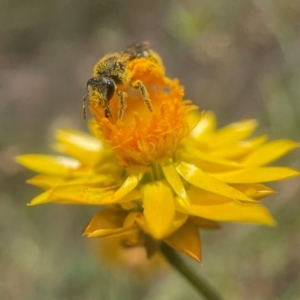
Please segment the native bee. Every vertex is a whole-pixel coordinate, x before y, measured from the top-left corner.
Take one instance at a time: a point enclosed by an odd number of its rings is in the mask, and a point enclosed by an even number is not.
[[[154,110],[146,87],[141,79],[145,80],[154,74],[160,73],[164,75],[164,68],[159,56],[154,51],[150,49],[148,41],[127,47],[124,51],[123,51],[106,55],[95,64],[93,76],[87,83],[87,93],[84,97],[83,103],[84,117],[86,119],[86,100],[88,98],[94,103],[103,107],[105,111],[105,118],[113,118],[109,103],[110,100],[116,93],[119,97],[119,104],[118,119],[122,119],[126,106],[125,99],[127,95],[126,88],[131,87],[140,91],[142,98],[148,109],[151,113]]]

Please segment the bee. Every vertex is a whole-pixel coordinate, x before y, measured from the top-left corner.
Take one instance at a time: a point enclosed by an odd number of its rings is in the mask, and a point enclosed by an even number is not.
[[[87,93],[83,99],[83,105],[84,117],[86,120],[86,102],[88,97],[91,101],[104,108],[106,118],[113,118],[109,103],[110,100],[116,93],[119,98],[119,104],[118,119],[122,119],[126,106],[125,99],[127,94],[123,89],[130,87],[139,90],[143,100],[149,111],[153,113],[153,107],[146,87],[140,78],[146,79],[157,71],[163,74],[164,70],[160,57],[152,50],[151,50],[148,42],[142,42],[144,43],[135,44],[128,47],[123,51],[106,55],[98,61],[94,68],[93,77],[87,81]],[[138,63],[142,65],[142,61],[144,62],[142,67],[137,67]],[[147,63],[145,69],[145,58]],[[119,88],[122,87],[123,91]]]

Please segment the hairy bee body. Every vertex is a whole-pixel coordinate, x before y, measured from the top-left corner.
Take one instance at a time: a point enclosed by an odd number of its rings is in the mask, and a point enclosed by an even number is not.
[[[152,105],[145,84],[148,84],[157,77],[161,77],[164,73],[164,68],[160,58],[153,50],[149,49],[149,45],[147,42],[131,46],[121,52],[107,54],[97,62],[94,68],[93,76],[87,83],[87,90],[88,94],[84,97],[84,116],[86,116],[86,98],[89,97],[91,101],[105,108],[105,116],[108,118],[112,118],[112,114],[108,103],[115,93],[119,96],[119,106],[118,119],[122,119],[126,107],[125,100],[126,94],[125,90],[129,87],[140,90],[143,100],[151,113],[153,110]]]
[[[126,67],[126,62],[122,56],[118,53],[113,53],[115,54],[109,54],[105,56],[95,65],[94,70],[93,77],[108,77],[112,79],[117,84],[122,84],[126,83],[131,80],[130,79],[131,72]]]

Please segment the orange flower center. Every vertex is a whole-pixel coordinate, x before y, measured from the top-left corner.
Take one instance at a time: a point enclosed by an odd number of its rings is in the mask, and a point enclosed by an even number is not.
[[[163,72],[152,74],[152,76],[145,76],[146,72],[141,72],[139,78],[146,88],[153,107],[153,112],[150,111],[144,101],[140,91],[127,86],[118,86],[118,89],[127,93],[127,97],[125,98],[126,108],[122,120],[118,120],[119,101],[119,97],[116,93],[109,103],[113,118],[106,118],[104,108],[92,101],[90,108],[92,113],[95,117],[99,134],[111,144],[122,166],[127,167],[133,164],[147,165],[162,158],[171,157],[175,150],[178,144],[190,131],[187,119],[188,112],[197,108],[188,100],[183,100],[184,91],[182,86],[180,86],[178,80],[171,80],[164,76]]]

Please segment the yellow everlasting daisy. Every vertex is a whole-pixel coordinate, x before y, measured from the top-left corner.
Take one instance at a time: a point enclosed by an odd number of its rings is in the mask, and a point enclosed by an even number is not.
[[[198,112],[196,106],[189,100],[183,100],[184,90],[177,80],[172,80],[166,77],[162,68],[152,76],[147,76],[147,58],[142,57],[131,61],[132,69],[143,67],[139,78],[146,87],[153,111],[146,106],[141,94],[127,86],[118,87],[126,93],[126,107],[122,119],[118,118],[119,96],[115,94],[109,102],[111,116],[107,116],[104,107],[95,100],[91,101],[90,109],[95,118],[89,123],[93,136],[70,129],[57,131],[55,137],[57,142],[54,148],[62,154],[58,156],[34,155],[25,155],[18,157],[17,161],[26,167],[40,173],[27,182],[46,190],[32,200],[29,205],[51,202],[66,204],[100,205],[102,209],[94,216],[84,232],[87,237],[118,237],[125,245],[144,245],[150,255],[159,248],[161,241],[196,260],[201,262],[201,246],[199,228],[218,228],[218,222],[241,222],[273,225],[274,221],[268,210],[258,202],[275,192],[262,183],[298,176],[298,171],[285,167],[265,166],[299,146],[293,141],[284,139],[268,142],[266,136],[249,138],[257,125],[256,120],[245,120],[217,129],[215,116],[210,112]]]

